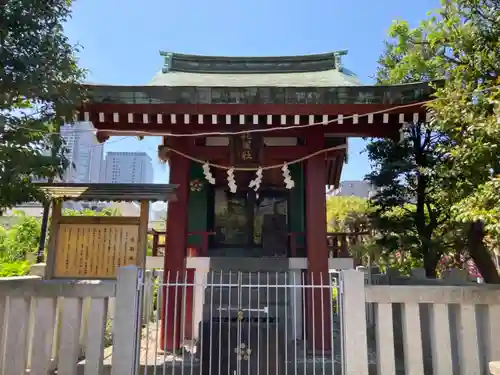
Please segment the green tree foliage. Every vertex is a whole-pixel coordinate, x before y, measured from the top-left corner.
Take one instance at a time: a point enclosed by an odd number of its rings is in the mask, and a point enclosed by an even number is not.
[[[402,144],[386,141],[374,141],[367,147],[376,170],[370,178],[379,186],[385,187],[374,201],[379,210],[387,212],[390,207],[407,207],[409,203],[415,207],[404,216],[416,231],[418,251],[423,255],[428,275],[443,248],[442,238],[446,237],[458,250],[466,232],[470,233],[467,239],[469,253],[487,282],[500,282],[497,271],[484,245],[484,234],[497,232],[499,217],[496,210],[499,205],[498,184],[494,178],[500,173],[500,155],[499,88],[490,88],[499,84],[500,56],[500,2],[496,0],[443,0],[441,7],[413,30],[406,22],[397,22],[392,25],[377,77],[380,83],[406,83],[416,81],[442,79],[433,102],[428,105],[432,120],[425,124],[413,124],[406,129],[407,137]],[[408,225],[398,231],[404,234]],[[470,223],[475,223],[469,231]]]
[[[500,192],[500,177],[496,177],[481,186],[472,194],[460,202],[460,205],[457,205],[456,210],[456,215],[459,220],[466,222],[474,221],[480,219],[485,225],[485,230],[489,235],[493,246],[497,248],[500,246],[500,206],[499,202]]]
[[[447,74],[446,85],[437,91],[437,100],[430,104],[433,121],[450,137],[450,143],[443,147],[449,157],[447,162],[439,172],[443,179],[444,192],[452,199],[454,218],[465,223],[471,223],[468,239],[468,250],[486,281],[500,283],[500,277],[485,242],[485,237],[498,238],[500,221],[498,210],[500,202],[498,179],[500,172],[500,3],[496,0],[457,0],[444,6],[439,15],[443,20],[430,29],[429,45],[443,45],[449,51],[443,52],[443,59]]]
[[[435,271],[439,258],[445,250],[438,228],[449,218],[449,207],[433,194],[440,189],[436,179],[435,171],[444,154],[438,146],[448,141],[447,137],[428,123],[416,122],[405,127],[402,140],[380,139],[372,140],[366,148],[374,169],[367,177],[372,184],[378,188],[378,194],[373,197],[372,202],[374,208],[373,223],[380,233],[378,244],[388,252],[402,252],[422,261],[429,277],[435,276]],[[377,80],[379,84],[392,84],[434,80],[443,76],[443,68],[435,61],[430,62],[429,56],[437,56],[437,50],[429,47],[424,42],[426,33],[423,27],[410,29],[406,22],[395,22],[389,30],[390,41],[386,42],[386,49],[379,61]],[[415,49],[419,52],[412,54]]]
[[[439,189],[434,172],[443,154],[437,146],[445,141],[440,134],[432,131],[425,123],[415,123],[406,129],[404,138],[401,142],[388,139],[380,139],[372,140],[367,146],[368,155],[373,167],[372,172],[366,177],[377,189],[377,193],[373,196],[371,201],[374,209],[372,216],[372,223],[380,235],[378,244],[388,251],[403,251],[423,260],[428,277],[434,277],[437,263],[446,248],[446,237],[442,237],[440,227],[449,219],[449,207],[434,195]]]
[[[356,235],[346,237],[350,254],[364,263],[372,263],[373,260],[378,260],[380,254],[378,247],[374,246],[371,228],[370,215],[371,209],[368,200],[363,198],[352,196],[335,196],[327,198],[327,232],[355,233]]]
[[[32,177],[45,178],[53,178],[63,173],[68,163],[64,155],[65,150],[58,132],[63,118],[72,119],[75,107],[81,103],[81,82],[84,72],[78,68],[74,55],[75,49],[69,43],[63,32],[63,25],[70,16],[71,0],[51,0],[36,2],[25,0],[7,0],[0,8],[0,203],[0,213],[6,209],[25,202],[43,200],[43,195],[31,182]]]
[[[327,198],[327,230],[330,232],[356,232],[368,230],[369,223],[368,220],[369,205],[367,200],[359,197],[337,196]]]

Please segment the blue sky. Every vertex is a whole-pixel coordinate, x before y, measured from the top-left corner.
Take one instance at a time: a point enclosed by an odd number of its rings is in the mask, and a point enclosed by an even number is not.
[[[382,52],[387,30],[393,20],[403,19],[415,25],[426,16],[427,12],[439,5],[439,0],[402,1],[398,0],[354,0],[348,1],[314,0],[305,1],[291,0],[185,0],[181,1],[151,0],[81,0],[75,2],[72,19],[65,28],[71,42],[82,44],[83,50],[79,53],[81,66],[89,70],[88,81],[98,83],[132,85],[147,84],[164,63],[158,50],[209,55],[285,55],[317,53],[345,49],[350,52],[343,60],[344,65],[357,74],[363,83],[370,84],[376,71],[378,58]],[[147,151],[152,158],[155,169],[154,183],[164,183],[168,181],[168,167],[159,164],[155,149],[161,140],[157,138],[147,138],[141,142],[132,137],[114,137],[109,140],[104,151]],[[365,147],[361,139],[351,139],[349,145],[349,163],[344,166],[342,180],[362,179],[370,168],[366,155],[359,153]]]

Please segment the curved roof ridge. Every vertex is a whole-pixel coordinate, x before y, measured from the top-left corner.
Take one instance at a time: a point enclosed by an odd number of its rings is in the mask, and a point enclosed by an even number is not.
[[[160,51],[160,56],[165,57],[170,57],[175,59],[192,60],[200,60],[204,61],[209,60],[230,60],[241,61],[245,60],[262,61],[273,61],[277,60],[288,61],[305,61],[329,59],[338,56],[342,56],[347,54],[347,50],[338,50],[329,52],[305,54],[294,55],[256,56],[237,56],[215,55],[204,55],[181,53],[165,51]]]
[[[332,70],[342,71],[341,56],[346,55],[347,51],[341,51],[318,54],[289,56],[254,56],[250,57],[238,56],[211,56],[182,54],[170,52],[160,52],[160,55],[164,57],[164,66],[162,70],[163,73],[175,72],[198,73],[228,73],[232,74],[239,73],[290,73],[313,72]]]

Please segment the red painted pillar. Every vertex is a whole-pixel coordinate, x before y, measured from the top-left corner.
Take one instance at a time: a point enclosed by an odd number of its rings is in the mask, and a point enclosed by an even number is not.
[[[329,285],[328,262],[328,252],[326,234],[326,162],[324,153],[311,158],[306,161],[305,170],[306,202],[306,240],[308,264],[308,269],[306,273],[306,282],[314,288],[306,288],[306,314],[307,340],[317,351],[329,351],[331,347],[331,330],[333,313],[331,307],[332,294],[329,289],[320,287]],[[323,134],[315,133],[310,136],[307,141],[311,152],[325,148]]]
[[[161,347],[165,350],[173,350],[180,347],[182,312],[183,295],[186,288],[182,286],[171,285],[174,284],[184,284],[186,279],[185,258],[187,245],[188,221],[187,222],[188,208],[189,182],[189,160],[172,152],[169,160],[170,176],[170,184],[174,184],[178,185],[177,192],[177,201],[168,203],[167,220],[166,244],[164,260],[164,282],[167,286],[163,287],[163,302],[161,332]]]

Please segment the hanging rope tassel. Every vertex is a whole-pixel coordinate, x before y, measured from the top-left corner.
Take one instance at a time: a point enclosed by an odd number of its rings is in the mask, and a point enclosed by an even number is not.
[[[256,172],[256,177],[252,180],[251,180],[249,184],[249,188],[251,188],[257,193],[258,191],[262,182],[263,175],[263,171],[262,167],[259,167]],[[258,194],[257,194],[257,198],[258,198]]]
[[[208,162],[205,162],[203,165],[203,173],[205,178],[210,184],[215,185],[216,181],[212,174],[210,170],[210,166]]]
[[[282,172],[284,179],[285,187],[290,190],[291,189],[296,185],[291,177],[287,162],[286,164],[285,162],[281,169],[283,173]]]
[[[228,186],[231,193],[236,193],[237,189],[237,187],[234,174],[234,168],[230,168],[227,172],[227,176]]]

